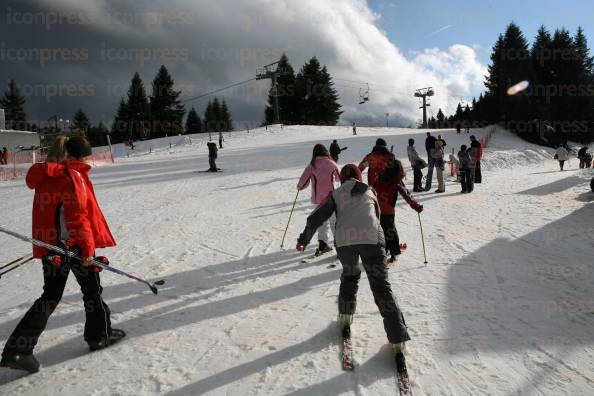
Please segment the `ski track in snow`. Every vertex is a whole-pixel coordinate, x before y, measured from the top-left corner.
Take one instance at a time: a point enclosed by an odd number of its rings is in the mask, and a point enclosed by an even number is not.
[[[304,263],[293,247],[311,209],[308,192],[299,195],[283,251],[280,244],[295,195],[295,186],[316,142],[328,144],[335,138],[350,148],[341,155],[341,164],[360,161],[380,135],[395,146],[395,154],[407,165],[406,142],[412,136],[422,157],[425,131],[360,127],[356,137],[345,127],[294,127],[237,133],[227,138],[217,164],[225,171],[216,175],[197,172],[208,167],[204,144],[207,136],[171,138],[173,148],[153,146],[152,153],[141,153],[142,145],[112,166],[96,168],[92,173],[98,198],[119,245],[101,253],[109,256],[113,265],[152,280],[167,279],[157,297],[138,284],[105,272],[102,276],[105,298],[111,308],[113,325],[127,330],[127,340],[106,350],[88,354],[82,336],[84,315],[78,285],[70,278],[63,299],[35,349],[43,371],[30,376],[4,369],[0,370],[0,394],[21,395],[199,395],[392,395],[397,393],[393,357],[364,274],[359,288],[358,309],[352,328],[355,372],[342,372],[340,362],[340,335],[336,320],[340,268],[327,268],[334,258]],[[594,394],[594,274],[592,270],[594,199],[587,191],[593,170],[577,170],[577,160],[570,160],[567,172],[559,172],[551,150],[525,143],[503,130],[497,130],[483,160],[484,183],[476,186],[473,195],[459,195],[459,186],[448,176],[447,194],[420,193],[415,196],[426,207],[422,216],[429,264],[424,265],[417,215],[399,199],[396,216],[400,239],[410,247],[390,270],[390,278],[411,333],[407,362],[414,395],[571,395]],[[42,275],[37,264],[28,264],[1,279],[0,340],[2,344],[41,291]],[[15,231],[29,233],[32,194],[19,180],[0,184],[4,213],[2,224]],[[28,252],[25,244],[2,235],[1,264]],[[439,130],[447,142],[446,152],[468,142],[468,135]],[[475,130],[474,135],[484,136],[489,130]],[[127,154],[121,146],[115,153]]]

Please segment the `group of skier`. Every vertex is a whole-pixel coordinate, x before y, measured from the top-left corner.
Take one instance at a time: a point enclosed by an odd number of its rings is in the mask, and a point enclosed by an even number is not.
[[[317,232],[318,244],[315,255],[319,256],[332,251],[330,244],[330,231],[333,230],[333,239],[338,259],[343,267],[339,296],[339,320],[343,329],[349,329],[356,309],[356,295],[361,274],[358,263],[360,258],[366,272],[374,298],[382,316],[387,337],[397,353],[402,353],[405,342],[410,339],[402,313],[393,295],[388,277],[387,262],[394,262],[402,252],[394,220],[397,195],[402,195],[408,204],[419,213],[423,211],[423,206],[413,199],[403,185],[405,174],[402,164],[387,147],[386,140],[379,138],[371,152],[363,158],[359,165],[347,164],[340,170],[330,154],[322,144],[315,145],[311,161],[304,170],[297,186],[298,191],[312,185],[312,202],[316,207],[307,220],[307,224],[297,243],[297,250],[303,251]],[[368,168],[367,184],[363,182],[362,171]],[[341,183],[340,187],[334,188],[337,182]]]

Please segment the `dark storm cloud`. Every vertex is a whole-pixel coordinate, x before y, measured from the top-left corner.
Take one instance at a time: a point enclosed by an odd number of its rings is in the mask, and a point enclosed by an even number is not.
[[[139,72],[150,95],[150,84],[159,66],[166,65],[186,99],[227,85],[254,77],[257,68],[277,60],[285,51],[296,69],[315,54],[334,76],[363,81],[389,81],[396,89],[372,91],[374,100],[368,107],[357,106],[359,84],[336,81],[345,113],[342,120],[382,118],[388,110],[396,120],[409,121],[415,118],[416,104],[409,93],[419,79],[437,85],[461,87],[468,90],[475,83],[474,68],[466,76],[458,74],[452,81],[431,70],[434,62],[460,62],[459,52],[426,53],[420,64],[406,60],[374,25],[374,17],[364,1],[350,0],[304,1],[208,1],[174,0],[163,2],[143,0],[106,0],[86,1],[64,0],[7,0],[0,7],[0,58],[2,83],[13,77],[27,97],[27,111],[31,119],[42,121],[55,114],[62,118],[69,118],[80,106],[97,122],[101,120],[110,125],[120,97],[125,96],[132,74]],[[268,81],[253,81],[217,94],[228,99],[235,121],[261,121],[269,85]],[[202,113],[205,104],[203,100],[186,103]],[[387,65],[376,68],[377,60],[383,60]]]

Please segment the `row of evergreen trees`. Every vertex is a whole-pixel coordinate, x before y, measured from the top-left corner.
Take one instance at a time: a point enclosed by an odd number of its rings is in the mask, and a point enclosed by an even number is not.
[[[0,108],[4,109],[5,114],[6,126],[7,129],[20,130],[26,130],[30,128],[27,122],[27,116],[24,107],[26,101],[17,86],[15,81],[12,78],[9,82],[8,87],[0,101]]]
[[[338,94],[334,88],[334,84],[326,66],[322,66],[316,57],[310,58],[296,75],[287,56],[283,54],[278,65],[279,74],[276,91],[271,88],[265,112],[265,124],[275,123],[274,100],[277,95],[278,102],[280,122],[284,124],[319,125],[336,125],[342,113],[341,106],[338,102]]]
[[[129,87],[126,99],[122,98],[119,104],[111,131],[111,138],[113,142],[121,142],[132,138],[133,140],[163,137],[169,135],[176,135],[184,132],[183,123],[183,117],[185,113],[185,109],[179,98],[181,91],[174,90],[174,80],[163,64],[159,69],[152,83],[152,94],[148,97],[143,83],[138,73],[134,74]]]
[[[209,101],[205,111],[204,118],[202,121],[193,106],[188,115],[186,122],[186,132],[189,133],[212,132],[225,132],[233,130],[233,122],[225,99],[221,103],[216,96],[213,101]]]
[[[476,126],[494,123],[499,123],[529,140],[541,143],[556,144],[569,140],[585,142],[594,141],[594,61],[590,54],[586,37],[581,27],[573,37],[567,29],[556,29],[553,34],[544,26],[540,27],[531,47],[518,25],[511,23],[497,41],[492,50],[491,61],[485,83],[486,93],[473,102],[472,108],[463,109],[460,104],[453,118]],[[529,82],[528,88],[518,93],[509,92],[509,88],[523,81]]]

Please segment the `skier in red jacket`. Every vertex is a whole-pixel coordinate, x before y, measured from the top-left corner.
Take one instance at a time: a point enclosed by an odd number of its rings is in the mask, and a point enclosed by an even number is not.
[[[84,160],[92,154],[90,144],[85,138],[75,137],[66,142],[68,157],[63,163],[46,163],[33,165],[28,173],[26,181],[29,188],[35,189],[33,208],[33,237],[47,243],[64,247],[79,254],[84,260],[79,261],[53,253],[42,248],[34,247],[33,252],[34,257],[42,259],[44,275],[44,291],[25,315],[7,341],[2,356],[0,365],[35,372],[39,370],[39,363],[33,355],[33,350],[51,315],[61,299],[69,273],[73,272],[82,290],[86,319],[84,338],[92,351],[104,348],[124,337],[125,333],[121,330],[111,328],[110,310],[101,297],[102,289],[100,282],[99,269],[91,265],[96,248],[115,247],[115,242],[96,200],[93,187],[88,175],[91,168]],[[108,264],[108,260],[103,256],[98,259]]]
[[[419,213],[423,211],[423,206],[411,197],[408,191],[403,185],[402,181],[406,175],[400,161],[396,159],[380,174],[374,186],[380,207],[380,223],[384,233],[386,242],[386,251],[390,254],[389,263],[395,262],[401,253],[401,248],[397,231],[395,224],[395,205],[399,194],[403,197],[410,207]]]

